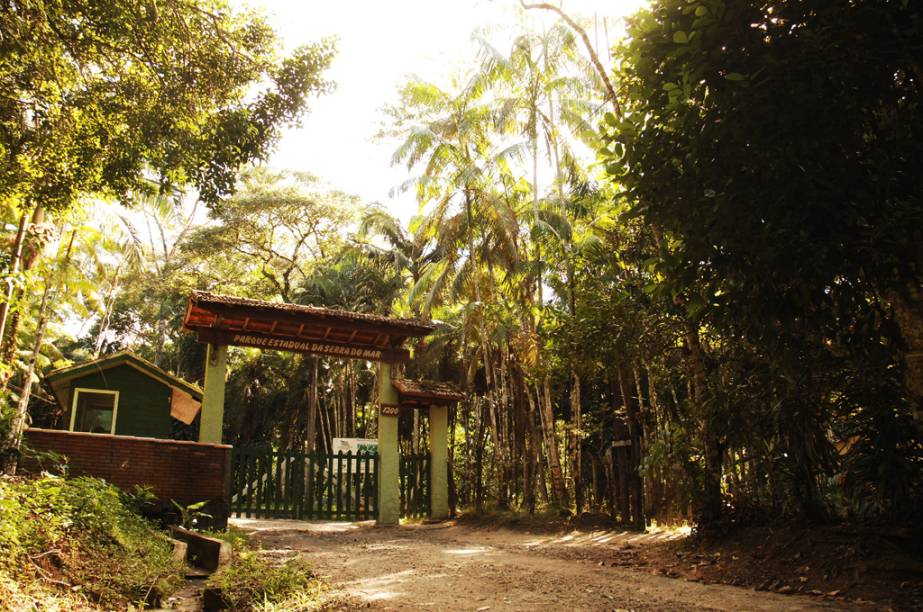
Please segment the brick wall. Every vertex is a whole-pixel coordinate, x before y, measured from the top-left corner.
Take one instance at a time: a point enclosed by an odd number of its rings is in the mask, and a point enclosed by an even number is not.
[[[30,428],[25,432],[25,442],[30,448],[40,451],[52,451],[68,457],[69,475],[89,475],[99,477],[122,489],[131,490],[134,485],[148,485],[162,502],[169,504],[171,499],[184,506],[208,499],[208,512],[214,516],[218,525],[223,525],[227,520],[231,461],[231,446],[159,439]],[[40,468],[34,460],[26,460],[22,466],[25,471],[34,471]]]

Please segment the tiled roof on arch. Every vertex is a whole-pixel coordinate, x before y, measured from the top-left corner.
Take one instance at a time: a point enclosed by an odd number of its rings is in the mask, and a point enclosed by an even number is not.
[[[414,380],[397,378],[392,380],[392,384],[399,393],[402,403],[405,399],[414,401],[423,400],[435,400],[441,403],[449,403],[461,401],[466,397],[453,383],[428,380]]]
[[[390,362],[401,362],[409,359],[409,351],[403,347],[408,338],[425,336],[434,329],[434,325],[414,320],[303,305],[266,301],[194,291],[190,296],[183,322],[184,329],[197,333],[199,341],[220,345],[242,346],[355,359]]]

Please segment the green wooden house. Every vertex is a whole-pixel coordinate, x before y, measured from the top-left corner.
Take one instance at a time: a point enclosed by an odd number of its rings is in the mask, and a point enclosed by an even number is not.
[[[177,422],[187,426],[193,424],[200,411],[203,393],[201,388],[167,372],[152,363],[126,351],[53,371],[44,378],[57,401],[62,418],[57,428],[70,431],[167,439],[173,438]]]

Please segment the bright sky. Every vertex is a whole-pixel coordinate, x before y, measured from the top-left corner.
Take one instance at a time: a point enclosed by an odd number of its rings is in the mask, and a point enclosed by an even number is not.
[[[510,46],[518,23],[530,22],[540,29],[542,22],[550,23],[556,19],[550,11],[522,11],[517,0],[338,0],[328,1],[281,0],[230,0],[235,6],[262,9],[288,49],[329,35],[338,37],[338,53],[328,76],[338,84],[335,93],[311,101],[311,113],[297,126],[287,130],[269,164],[275,168],[309,171],[327,182],[331,187],[358,195],[368,202],[379,202],[405,221],[417,211],[411,194],[390,196],[390,191],[408,178],[406,169],[389,165],[395,143],[372,140],[382,121],[381,107],[396,101],[399,86],[412,74],[440,84],[455,69],[475,60],[477,48],[470,35],[481,27],[511,32],[506,43],[497,43],[502,50]],[[604,59],[607,35],[610,42],[621,34],[621,17],[637,10],[645,0],[564,0],[562,6],[569,14],[597,21],[587,30]]]

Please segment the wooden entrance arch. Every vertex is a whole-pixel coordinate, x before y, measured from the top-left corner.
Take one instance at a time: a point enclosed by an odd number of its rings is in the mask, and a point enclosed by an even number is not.
[[[379,405],[378,523],[395,524],[399,522],[400,509],[398,481],[399,475],[398,416],[401,399],[391,379],[391,365],[409,360],[409,352],[404,346],[406,339],[427,336],[434,326],[419,321],[292,304],[268,302],[196,291],[191,294],[183,320],[183,328],[197,334],[199,341],[207,345],[203,403],[200,420],[199,442],[222,443],[227,346],[240,346],[374,361],[379,363],[377,396]],[[439,483],[440,491],[433,491],[433,498],[447,496],[446,461],[432,461],[432,483]],[[446,449],[441,447],[432,454],[445,457]],[[444,516],[441,506],[435,516]]]

